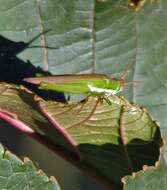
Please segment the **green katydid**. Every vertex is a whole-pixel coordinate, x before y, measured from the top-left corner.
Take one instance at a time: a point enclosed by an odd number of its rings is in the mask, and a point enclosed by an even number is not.
[[[65,75],[47,76],[39,77],[25,78],[24,81],[34,84],[39,85],[39,89],[51,90],[65,93],[76,94],[85,94],[98,96],[103,97],[109,104],[107,97],[111,95],[115,95],[121,91],[122,91],[125,84],[126,83],[131,83],[136,81],[125,82],[125,80],[124,79],[128,70],[128,65],[127,65],[125,70],[120,79],[114,79],[102,74],[87,74]]]

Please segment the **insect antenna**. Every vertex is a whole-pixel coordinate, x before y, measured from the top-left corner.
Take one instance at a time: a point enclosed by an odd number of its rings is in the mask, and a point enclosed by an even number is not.
[[[130,84],[134,84],[135,85],[136,84],[137,85],[141,83],[142,81],[135,80],[133,81],[125,81],[124,84],[126,85]]]
[[[142,82],[142,81],[135,80],[131,81],[125,81],[125,77],[126,77],[130,67],[133,65],[131,64],[127,64],[124,71],[121,76],[120,78],[124,86],[125,85],[131,84],[135,85],[133,84],[138,84]]]
[[[133,66],[131,64],[127,64],[124,71],[120,77],[121,80],[125,80],[125,78],[127,74],[130,67],[131,66]]]

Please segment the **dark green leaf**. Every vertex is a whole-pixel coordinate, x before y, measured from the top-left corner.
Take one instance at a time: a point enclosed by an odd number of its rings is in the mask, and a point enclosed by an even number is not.
[[[13,154],[3,148],[1,144],[0,145],[0,189],[4,189],[21,190],[25,189],[42,190],[60,190],[60,188],[54,178],[48,178],[41,170],[37,170],[36,168],[31,161],[27,158],[24,159],[24,162],[22,161]]]

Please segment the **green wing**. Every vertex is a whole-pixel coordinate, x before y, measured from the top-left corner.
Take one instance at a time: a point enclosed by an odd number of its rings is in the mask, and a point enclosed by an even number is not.
[[[65,93],[80,94],[88,94],[90,91],[88,86],[86,82],[69,83],[44,83],[42,83],[44,82],[41,83],[39,88],[41,89],[52,90]]]

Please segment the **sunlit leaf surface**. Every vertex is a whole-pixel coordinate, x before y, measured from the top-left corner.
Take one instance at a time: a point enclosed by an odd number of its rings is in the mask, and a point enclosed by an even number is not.
[[[141,169],[144,164],[153,165],[159,158],[159,149],[161,145],[161,139],[158,125],[151,118],[146,110],[130,103],[123,98],[113,97],[108,98],[112,104],[110,105],[103,99],[95,97],[90,97],[84,101],[79,103],[72,103],[64,104],[51,101],[47,101],[37,98],[33,99],[33,94],[29,93],[24,89],[17,89],[13,87],[1,85],[0,105],[1,111],[1,118],[9,122],[12,122],[2,114],[5,114],[15,121],[15,125],[19,128],[20,126],[19,121],[21,121],[29,127],[50,139],[52,143],[58,144],[73,152],[79,157],[81,164],[88,166],[97,171],[99,175],[103,175],[107,179],[119,184],[120,182],[120,178],[132,172]],[[11,117],[14,115],[18,117]],[[38,122],[40,119],[40,126]]]

